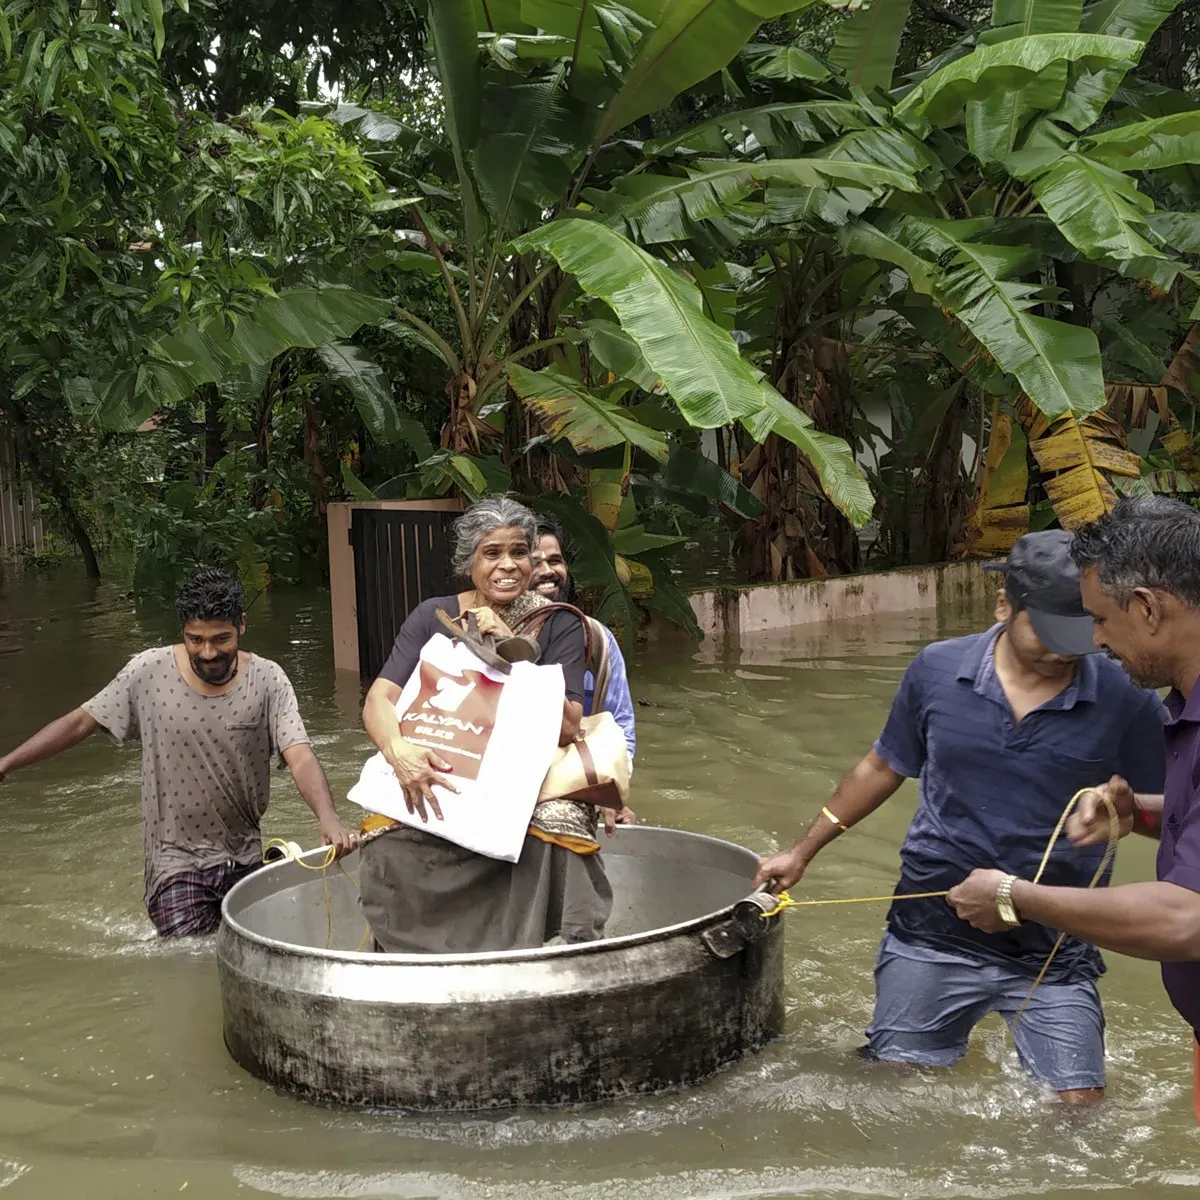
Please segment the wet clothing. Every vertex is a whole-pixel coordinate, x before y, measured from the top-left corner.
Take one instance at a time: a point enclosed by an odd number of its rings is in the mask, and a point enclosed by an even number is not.
[[[578,853],[553,841],[554,831],[527,834],[516,865],[479,855],[422,830],[399,826],[362,845],[360,879],[362,909],[380,951],[391,953],[465,953],[536,947],[560,935],[564,941],[586,941],[601,937],[612,906],[612,894],[599,853]],[[434,613],[440,608],[451,618],[461,615],[457,595],[426,600],[406,619],[380,676],[403,688],[416,667],[422,647],[435,633],[444,632]],[[539,663],[562,666],[568,699],[583,702],[586,639],[577,616],[557,611],[547,619],[538,636],[541,652]],[[552,803],[584,809],[594,824],[594,808],[564,801]]]
[[[1155,871],[1158,879],[1200,893],[1200,687],[1196,687],[1186,702],[1178,691],[1171,691],[1166,702],[1169,718],[1165,731],[1167,759],[1162,827]],[[1184,1019],[1200,1035],[1200,962],[1174,962],[1161,964],[1163,982],[1173,1005]]]
[[[251,653],[230,691],[209,697],[194,690],[181,675],[171,646],[150,649],[133,657],[115,679],[82,707],[119,744],[137,740],[142,746],[141,781],[146,903],[176,875],[235,864],[249,866],[261,863],[260,823],[268,804],[271,760],[293,746],[309,742],[294,691],[281,666]]]
[[[626,664],[615,635],[605,627],[609,651],[609,681],[604,695],[597,704],[595,694],[595,681],[590,670],[585,673],[583,703],[584,715],[592,715],[597,712],[606,711],[611,713],[625,737],[631,768],[636,750],[636,737],[634,709],[629,687]]]
[[[1136,688],[1118,664],[1098,654],[1081,658],[1070,686],[1017,723],[995,670],[994,651],[1000,625],[986,633],[935,643],[923,649],[908,667],[875,751],[898,774],[919,779],[919,805],[901,850],[902,873],[897,893],[948,890],[977,867],[996,868],[1031,880],[1063,809],[1077,790],[1107,782],[1114,773],[1125,777],[1136,791],[1157,792],[1164,775],[1161,702],[1155,693]],[[1057,932],[1031,922],[1005,933],[982,933],[961,920],[943,898],[893,903],[887,928],[902,941],[1002,965],[1035,976],[1058,938]],[[1057,845],[1041,881],[1050,886],[1086,886],[1100,862],[1105,848],[1078,849],[1063,837]],[[1097,949],[1070,936],[1063,943],[1045,979],[1051,983],[1097,977],[1105,968]]]
[[[1041,984],[1013,1027],[1014,1018],[1028,997],[1032,981],[1027,974],[997,962],[982,962],[976,957],[909,945],[887,933],[880,948],[875,971],[877,1000],[865,1055],[876,1060],[943,1068],[955,1065],[965,1054],[971,1029],[990,1013],[999,1012],[1011,1029],[1021,1064],[1034,1078],[1059,1092],[1105,1087],[1104,1020],[1095,979],[1081,977],[1068,982]]]
[[[599,855],[581,856],[527,834],[518,863],[514,864],[479,855],[422,830],[401,826],[365,844],[361,850],[360,883],[363,913],[373,933],[377,950],[388,953],[463,953],[540,947],[557,936],[569,944],[601,938],[613,904],[612,892]]]
[[[214,933],[220,928],[222,900],[235,884],[259,868],[258,862],[246,865],[231,862],[203,870],[190,870],[174,875],[156,890],[148,905],[148,913],[160,936],[201,936]]]

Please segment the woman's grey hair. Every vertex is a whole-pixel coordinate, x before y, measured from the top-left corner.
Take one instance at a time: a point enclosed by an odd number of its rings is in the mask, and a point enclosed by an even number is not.
[[[1200,512],[1180,501],[1160,496],[1121,499],[1111,512],[1076,531],[1070,553],[1081,570],[1094,567],[1101,589],[1123,607],[1128,605],[1136,588],[1147,588],[1170,593],[1188,606],[1200,609]]]
[[[459,576],[469,577],[473,556],[480,541],[489,534],[500,528],[516,527],[526,536],[531,552],[537,541],[537,519],[528,508],[516,501],[504,496],[489,496],[471,505],[454,523],[454,547],[451,566]]]

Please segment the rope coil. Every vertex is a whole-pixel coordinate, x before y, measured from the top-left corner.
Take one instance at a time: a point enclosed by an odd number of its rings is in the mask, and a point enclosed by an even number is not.
[[[328,879],[328,868],[335,864],[357,893],[361,894],[357,884],[336,858],[336,849],[333,845],[327,846],[323,860],[315,865],[304,861],[305,853],[296,843],[277,837],[269,840],[264,846],[263,861],[267,862],[267,851],[276,846],[282,850],[284,860],[292,862],[307,870],[321,871],[327,923],[326,949],[330,949],[332,941],[332,904]],[[356,948],[356,952],[363,951],[372,933],[368,923],[362,938]]]

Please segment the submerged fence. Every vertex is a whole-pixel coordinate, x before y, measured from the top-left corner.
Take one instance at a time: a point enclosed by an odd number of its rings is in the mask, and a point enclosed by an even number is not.
[[[41,554],[44,547],[43,527],[31,482],[23,477],[14,442],[0,435],[0,553],[27,548]]]

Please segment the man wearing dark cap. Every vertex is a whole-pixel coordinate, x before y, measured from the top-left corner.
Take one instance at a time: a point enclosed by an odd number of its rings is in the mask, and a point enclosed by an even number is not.
[[[1158,791],[1164,776],[1161,703],[1155,694],[1136,687],[1113,661],[1093,654],[1093,625],[1081,602],[1079,572],[1070,555],[1071,536],[1060,530],[1021,537],[1000,569],[1007,573],[996,603],[997,624],[985,633],[935,643],[922,650],[907,669],[881,736],[838,786],[831,800],[795,846],[761,861],[757,881],[778,890],[795,885],[816,853],[882,805],[907,777],[919,779],[919,805],[901,850],[902,871],[896,895],[947,891],[973,867],[986,864],[1016,877],[1032,877],[1065,805],[1077,791],[1121,774],[1139,790]],[[990,1012],[999,1012],[1011,1026],[1020,1062],[1030,1074],[1072,1104],[1100,1100],[1104,1086],[1104,1022],[1095,981],[1105,968],[1093,945],[1067,937],[1039,989],[1014,1021],[1058,935],[1047,927],[1021,924],[986,933],[963,921],[943,898],[893,901],[875,969],[877,998],[864,1056],[889,1062],[948,1068],[963,1056],[971,1029]],[[1100,864],[1102,847],[1076,848],[1066,844],[1054,853],[1042,878],[1052,885],[1084,886]]]
[[[1017,920],[1019,929],[1053,928],[1127,955],[1161,962],[1163,983],[1174,1007],[1192,1029],[1196,1067],[1194,1103],[1200,1121],[1200,513],[1188,505],[1162,496],[1121,500],[1113,512],[1078,531],[1071,552],[1083,571],[1082,594],[1095,620],[1095,641],[1120,661],[1137,684],[1172,688],[1165,703],[1169,716],[1164,732],[1167,757],[1164,788],[1143,786],[1122,771],[1102,789],[1116,808],[1122,836],[1135,832],[1159,841],[1155,879],[1097,891],[1080,890],[1079,882],[1061,879],[1034,885],[1029,872],[1009,863],[979,861],[969,878],[951,890],[949,900],[961,917],[983,931],[1008,928]],[[1066,831],[1078,847],[1104,845],[1110,833],[1108,809],[1095,792],[1084,797]],[[996,899],[1001,890],[1010,898],[1003,912]]]

